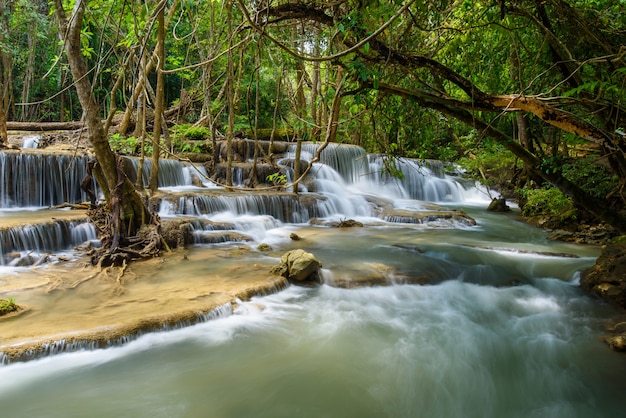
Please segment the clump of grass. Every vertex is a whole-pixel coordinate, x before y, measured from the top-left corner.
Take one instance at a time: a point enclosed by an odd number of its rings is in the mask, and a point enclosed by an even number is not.
[[[2,299],[0,299],[0,316],[2,316],[18,310],[19,306],[15,303],[15,299],[13,298],[9,298],[8,300]]]

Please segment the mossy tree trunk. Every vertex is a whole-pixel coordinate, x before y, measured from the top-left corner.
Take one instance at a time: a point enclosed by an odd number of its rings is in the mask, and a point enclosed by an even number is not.
[[[86,65],[82,58],[80,36],[86,5],[84,0],[76,0],[69,20],[61,0],[54,0],[55,14],[59,23],[59,33],[64,43],[64,47],[75,84],[78,97],[86,117],[86,122],[88,129],[88,137],[96,155],[97,165],[94,174],[103,192],[112,215],[111,221],[113,228],[110,246],[113,250],[124,242],[125,238],[135,235],[141,226],[150,222],[152,217],[146,206],[131,182],[122,170],[118,156],[111,150],[101,118],[99,106],[95,99],[89,79]]]

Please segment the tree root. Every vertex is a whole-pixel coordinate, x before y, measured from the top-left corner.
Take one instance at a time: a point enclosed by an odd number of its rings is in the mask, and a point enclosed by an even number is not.
[[[119,237],[119,243],[115,245],[113,214],[108,211],[102,205],[89,209],[88,215],[96,228],[99,236],[102,242],[102,247],[94,251],[91,255],[91,263],[101,268],[111,266],[122,267],[129,264],[131,261],[156,257],[160,255],[163,248],[163,239],[160,232],[160,224],[156,223],[148,225],[144,225],[135,236],[127,237]]]

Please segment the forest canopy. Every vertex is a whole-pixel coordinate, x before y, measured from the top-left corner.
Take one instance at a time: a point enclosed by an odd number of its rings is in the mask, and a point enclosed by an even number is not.
[[[235,0],[63,0],[0,0],[0,135],[6,144],[8,126],[16,122],[64,122],[85,120],[85,105],[74,87],[87,80],[108,139],[149,136],[174,149],[167,136],[157,139],[171,124],[204,129],[214,139],[229,139],[235,135],[351,143],[385,155],[460,161],[480,173],[507,167],[506,183],[521,187],[528,184],[557,188],[575,204],[624,233],[626,228],[624,184],[626,180],[626,117],[624,111],[626,72],[626,4],[622,1],[597,0],[439,1],[417,0],[254,1]],[[83,75],[77,77],[71,62],[74,52],[84,65]],[[68,48],[67,34],[75,28],[76,49]],[[165,124],[147,133],[147,126]],[[63,18],[66,14],[68,31],[63,31]]]

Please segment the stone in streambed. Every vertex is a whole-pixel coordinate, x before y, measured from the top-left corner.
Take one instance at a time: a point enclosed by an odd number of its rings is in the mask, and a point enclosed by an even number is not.
[[[288,252],[283,255],[279,264],[271,269],[271,273],[287,278],[290,281],[296,283],[315,282],[319,282],[319,271],[323,264],[312,254],[300,249],[296,249]]]
[[[591,293],[596,295],[613,305],[622,309],[626,308],[626,244],[611,243],[604,248],[602,253],[598,258],[594,266],[584,272],[581,277],[580,286]]]

